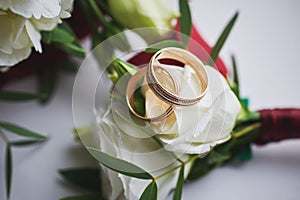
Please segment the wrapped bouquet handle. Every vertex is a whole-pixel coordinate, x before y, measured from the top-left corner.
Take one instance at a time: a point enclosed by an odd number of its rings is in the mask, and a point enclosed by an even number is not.
[[[264,109],[259,111],[260,115],[261,115],[262,127],[261,132],[258,139],[254,142],[257,144],[265,144],[271,142],[276,142],[287,139],[291,139],[300,138],[300,109],[298,108],[284,108],[280,109]]]

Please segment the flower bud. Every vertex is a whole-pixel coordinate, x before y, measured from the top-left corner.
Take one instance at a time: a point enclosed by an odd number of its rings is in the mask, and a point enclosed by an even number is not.
[[[172,22],[173,19],[177,18],[180,14],[167,7],[166,4],[161,0],[153,0],[149,1],[141,0],[126,0],[128,1],[120,0],[108,0],[108,8],[110,13],[114,20],[123,26],[129,29],[141,28],[146,27],[151,27],[156,28],[148,34],[143,34],[145,40],[149,43],[155,41],[159,39],[167,36],[171,29],[173,29]]]

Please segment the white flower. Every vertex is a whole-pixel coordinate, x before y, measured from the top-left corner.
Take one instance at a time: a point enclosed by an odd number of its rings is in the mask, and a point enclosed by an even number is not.
[[[230,133],[240,109],[240,104],[236,97],[230,89],[224,77],[217,71],[210,67],[206,67],[209,81],[209,89],[207,94],[198,104],[187,107],[174,107],[174,113],[163,123],[154,123],[153,126],[142,126],[142,127],[130,120],[130,116],[121,115],[120,113],[126,109],[122,103],[119,109],[118,99],[113,101],[108,107],[107,111],[100,110],[96,117],[97,121],[96,129],[92,138],[87,146],[97,147],[102,151],[118,158],[125,160],[138,166],[150,173],[154,178],[166,172],[171,172],[157,180],[158,188],[158,199],[163,200],[176,186],[179,170],[169,171],[182,164],[176,159],[179,158],[185,162],[190,158],[190,154],[196,154],[196,156],[201,156],[210,151],[211,147],[226,141],[230,138]],[[129,199],[139,199],[144,190],[150,182],[149,180],[143,180],[126,176],[102,166],[103,174],[102,178],[105,183],[103,191],[105,191],[108,199],[118,200]],[[197,90],[199,90],[196,77],[193,70],[188,66],[184,68],[166,65],[161,65],[169,72],[179,85],[179,95],[194,95]],[[160,112],[162,107],[167,106],[146,90],[145,96],[146,100],[146,115],[150,117]],[[188,162],[185,168],[185,179],[190,171],[191,162]],[[156,137],[158,141],[149,136],[156,132]],[[122,79],[118,83],[123,84]],[[114,86],[118,89],[118,84]],[[97,137],[99,141],[95,140]]]
[[[34,46],[35,50],[41,53],[42,52],[40,31],[49,31],[55,28],[58,23],[62,23],[60,19],[70,17],[70,13],[73,4],[73,0],[38,0],[40,1],[32,0],[21,1],[17,0],[0,0],[0,24],[1,28],[0,37],[0,66],[12,66],[25,59],[30,55],[32,46]]]
[[[178,106],[174,108],[174,114],[166,120],[158,133],[159,138],[165,143],[165,147],[167,150],[179,153],[198,154],[202,154],[210,151],[211,147],[224,142],[230,139],[230,133],[235,122],[236,118],[240,111],[240,104],[237,98],[231,90],[223,76],[216,70],[211,67],[207,66],[206,69],[209,81],[208,92],[200,102],[192,106],[184,107],[180,107]],[[188,94],[194,96],[197,92],[197,86],[199,85],[192,69],[187,66],[184,68],[174,66],[164,65],[162,66],[168,70],[179,84],[180,88],[179,95],[187,97]],[[167,107],[159,99],[154,97],[153,93],[148,92],[146,95],[146,112],[147,116],[157,116],[157,113],[161,113],[161,108]]]
[[[147,171],[154,177],[155,177],[181,164],[176,159],[173,154],[167,151],[151,138],[138,138],[130,136],[121,130],[116,124],[116,120],[120,123],[128,123],[122,118],[112,114],[111,107],[106,112],[100,111],[99,113],[98,122],[99,128],[97,132],[100,143],[100,150],[111,155],[135,164]],[[133,199],[139,199],[144,190],[151,181],[134,178],[117,173],[103,166],[103,182],[109,184],[103,184],[104,188],[103,191],[105,191],[108,199],[112,200]],[[167,195],[176,187],[179,172],[179,168],[157,180],[158,190],[158,199],[162,200],[166,199]],[[191,165],[190,163],[185,166],[185,177],[187,177]],[[126,124],[128,129],[134,130],[131,124]],[[180,157],[183,160],[187,160],[188,156],[184,155]]]

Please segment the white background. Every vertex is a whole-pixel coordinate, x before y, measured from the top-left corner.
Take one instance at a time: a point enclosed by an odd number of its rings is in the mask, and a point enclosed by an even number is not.
[[[299,91],[300,79],[300,58],[298,54],[300,50],[300,0],[257,0],[247,1],[229,0],[225,1],[209,0],[195,0],[190,3],[194,22],[208,42],[213,44],[216,40],[224,26],[237,10],[241,13],[234,29],[221,54],[226,63],[230,66],[230,54],[235,53],[238,63],[242,94],[250,99],[251,109],[282,107],[300,107],[300,95]],[[13,104],[9,103],[0,103],[0,120],[10,121],[19,124],[50,136],[50,140],[44,144],[31,147],[13,149],[14,171],[11,200],[54,200],[68,195],[79,194],[86,192],[63,182],[56,169],[77,166],[88,166],[94,164],[87,155],[73,139],[72,130],[73,126],[71,103],[72,88],[74,79],[73,75],[64,75],[60,80],[58,90],[53,99],[48,105],[43,107],[34,102]],[[248,163],[232,164],[216,170],[201,180],[184,185],[183,199],[192,199],[215,200],[219,199],[246,200],[263,200],[267,199],[280,200],[298,200],[300,195],[300,140],[295,140],[259,147],[254,146],[254,159]],[[5,199],[4,172],[4,143],[0,140],[0,200]],[[33,78],[27,78],[16,83],[9,85],[7,89],[34,90],[37,81]],[[176,1],[168,0],[169,4],[176,8]]]

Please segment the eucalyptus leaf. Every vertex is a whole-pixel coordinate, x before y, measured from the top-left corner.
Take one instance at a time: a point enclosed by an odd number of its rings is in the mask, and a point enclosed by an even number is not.
[[[0,122],[0,128],[2,128],[8,131],[16,134],[21,136],[33,138],[40,139],[46,139],[47,137],[42,135],[29,130],[14,124],[6,122]]]
[[[210,55],[211,57],[211,59],[209,63],[212,67],[213,65],[213,64],[216,60],[217,59],[220,52],[223,46],[231,31],[238,17],[239,12],[236,12],[232,19],[229,22],[221,34],[213,48]]]
[[[58,76],[58,68],[55,66],[49,66],[44,69],[38,72],[38,91],[41,93],[45,94],[44,98],[42,98],[40,99],[40,103],[44,104],[48,102],[51,98],[53,95],[57,84]]]
[[[181,35],[183,43],[186,44],[188,43],[190,34],[191,34],[192,26],[192,20],[190,8],[188,2],[188,0],[179,0],[179,4],[180,16],[179,20],[180,22],[180,31],[182,35]]]
[[[185,49],[185,48],[184,44],[175,40],[165,40],[160,42],[159,42],[151,45],[145,49],[145,52],[149,53],[153,53],[159,51],[161,49],[168,47],[175,47]]]
[[[104,200],[104,199],[100,193],[96,193],[94,194],[83,195],[77,196],[73,196],[61,198],[60,200]]]
[[[145,189],[142,194],[140,198],[140,200],[156,200],[158,195],[158,189],[157,185],[155,181],[152,181]]]
[[[12,169],[13,171],[12,166],[13,168],[12,163],[12,156],[11,147],[12,146],[8,145],[6,147],[6,159],[5,163],[6,175],[6,192],[7,200],[10,198],[11,187],[12,175]]]
[[[180,170],[180,172],[178,178],[176,187],[175,192],[173,198],[173,200],[181,200],[182,192],[184,181],[184,167],[185,169],[184,165],[183,165]]]
[[[123,174],[127,176],[133,177],[141,179],[153,179],[153,177],[147,172],[141,168],[133,164],[121,159],[114,157],[99,150],[91,147],[87,147],[88,151],[101,163],[108,168],[119,173]]]
[[[83,188],[90,190],[99,191],[101,190],[100,173],[100,169],[96,168],[71,168],[69,169],[63,169],[59,170],[59,172],[65,179],[74,184]]]
[[[9,101],[18,102],[23,101],[38,100],[44,98],[45,95],[43,94],[36,93],[32,93],[17,91],[0,91],[0,101]]]
[[[23,147],[32,145],[43,142],[46,140],[42,140],[38,139],[39,140],[28,140],[12,141],[10,144],[14,147]]]

